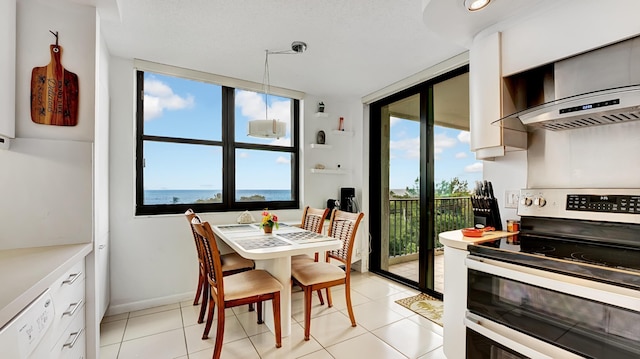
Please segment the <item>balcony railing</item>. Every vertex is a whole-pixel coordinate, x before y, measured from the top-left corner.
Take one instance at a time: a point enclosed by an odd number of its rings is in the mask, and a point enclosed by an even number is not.
[[[420,203],[419,199],[413,198],[390,199],[389,216],[389,258],[409,255],[418,253],[419,243],[418,237],[420,225],[419,219]],[[438,233],[473,226],[473,214],[470,197],[444,197],[435,199],[434,207],[435,219],[435,247],[439,248],[443,246],[438,239]]]

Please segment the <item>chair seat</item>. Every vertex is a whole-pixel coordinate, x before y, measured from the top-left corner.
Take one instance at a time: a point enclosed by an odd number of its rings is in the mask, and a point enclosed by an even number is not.
[[[296,255],[291,257],[291,261],[292,265],[296,265],[300,263],[310,263],[315,261],[314,258],[308,255],[304,254],[300,255]]]
[[[324,262],[314,262],[300,265],[292,265],[292,276],[300,283],[305,286],[309,286],[314,284],[343,279],[347,276],[345,272],[342,268],[332,264]]]
[[[237,253],[229,253],[227,254],[221,255],[222,271],[225,272],[235,271],[248,268],[254,268],[254,262],[241,256]]]
[[[282,284],[264,270],[252,270],[227,276],[224,277],[224,300],[227,301],[275,292],[282,290]]]

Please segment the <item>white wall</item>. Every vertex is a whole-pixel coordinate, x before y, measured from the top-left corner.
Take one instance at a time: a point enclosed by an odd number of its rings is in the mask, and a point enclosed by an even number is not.
[[[111,126],[110,133],[110,230],[111,304],[108,310],[109,314],[145,308],[191,298],[195,292],[197,282],[198,268],[194,243],[183,215],[134,216],[135,198],[135,80],[133,59],[111,57],[110,62]],[[329,113],[336,116],[335,120],[314,117],[318,99],[311,95],[303,98],[303,113],[302,126],[304,135],[301,141],[301,175],[302,203],[323,208],[328,198],[337,198],[341,186],[357,187],[357,195],[361,200],[362,164],[358,162],[362,155],[362,107],[358,100],[330,99],[323,98]],[[346,175],[325,175],[311,174],[309,170],[317,160],[329,163],[338,162],[350,172]],[[326,153],[318,151],[311,153],[309,144],[314,143],[317,129],[324,129],[328,134],[326,139],[336,145]],[[215,224],[235,222],[240,212],[202,214],[203,219]],[[340,116],[345,117],[345,128],[356,133],[352,138],[336,139],[329,131],[337,128],[337,120]],[[281,220],[300,222],[301,210],[278,211]],[[253,211],[254,218],[259,218],[259,211]]]
[[[0,211],[0,223],[3,230],[0,236],[0,248],[14,248],[76,243],[87,243],[92,241],[92,145],[94,125],[95,8],[71,4],[57,6],[34,0],[22,0],[17,3],[16,104],[16,139],[12,141],[12,147],[0,154],[0,164],[2,171],[0,178],[0,194],[5,204]],[[49,44],[56,42],[49,30],[60,31],[60,44],[63,48],[62,63],[64,67],[78,75],[80,87],[79,124],[74,127],[41,125],[32,123],[30,113],[30,90],[31,72],[33,68],[47,65],[50,59]]]

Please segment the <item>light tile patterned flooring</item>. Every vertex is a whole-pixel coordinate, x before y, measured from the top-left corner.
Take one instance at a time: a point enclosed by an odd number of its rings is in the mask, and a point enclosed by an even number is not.
[[[414,281],[418,281],[419,262],[417,260],[396,264],[389,266],[388,271]],[[444,256],[442,252],[439,254],[435,255],[434,262],[434,290],[440,293],[444,293]]]
[[[375,359],[390,358],[445,359],[442,349],[442,327],[396,304],[395,300],[418,294],[416,291],[373,274],[352,272],[352,299],[354,311],[358,327],[351,327],[344,300],[344,287],[335,287],[332,291],[334,307],[321,306],[315,296],[312,310],[311,341],[303,341],[303,296],[299,289],[294,288],[292,307],[292,335],[283,339],[283,346],[276,350],[274,336],[265,326],[256,324],[255,312],[248,312],[246,306],[227,309],[222,357],[231,359],[268,358],[344,359],[359,358]],[[196,323],[199,306],[192,306],[190,300],[170,305],[105,317],[101,325],[101,359],[118,359],[141,358],[157,359],[188,358],[192,359],[211,358],[215,335],[215,322],[208,340],[200,340],[204,326]]]

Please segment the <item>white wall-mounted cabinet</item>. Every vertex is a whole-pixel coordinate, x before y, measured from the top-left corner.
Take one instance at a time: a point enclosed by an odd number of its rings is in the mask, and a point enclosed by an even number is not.
[[[475,39],[469,53],[470,64],[469,79],[471,151],[475,151],[477,159],[489,159],[505,155],[505,151],[526,149],[527,143],[527,133],[505,129],[491,123],[502,117],[502,84],[501,59],[501,32],[496,32],[486,36],[481,35]]]
[[[0,85],[0,138],[15,138],[15,82],[16,52],[16,0],[4,0],[0,2],[0,50],[0,78],[3,79]],[[0,141],[0,147],[6,141]]]

